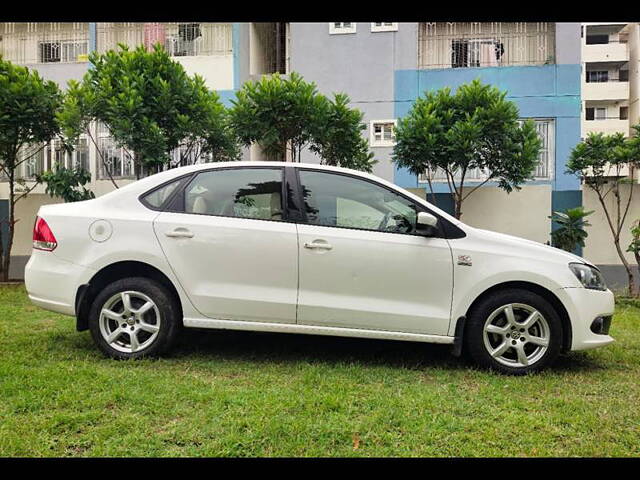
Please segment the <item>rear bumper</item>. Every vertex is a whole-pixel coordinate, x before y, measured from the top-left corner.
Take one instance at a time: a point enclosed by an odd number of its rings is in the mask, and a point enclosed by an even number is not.
[[[96,271],[89,268],[81,266],[57,257],[54,252],[46,252],[34,249],[25,269],[25,285],[29,298],[35,305],[48,310],[71,316],[75,316],[75,301],[78,287],[89,280]]]
[[[615,341],[610,335],[594,333],[591,328],[592,323],[599,317],[609,317],[613,315],[615,306],[613,293],[609,290],[603,291],[592,290],[584,288],[565,288],[555,291],[569,313],[572,329],[572,335],[571,350],[584,350],[602,347]]]

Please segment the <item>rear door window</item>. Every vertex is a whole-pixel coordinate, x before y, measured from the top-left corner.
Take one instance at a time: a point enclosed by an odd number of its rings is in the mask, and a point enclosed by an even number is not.
[[[224,169],[207,171],[197,174],[184,190],[184,209],[185,213],[267,220],[283,220],[282,195],[282,168],[240,168],[238,169]]]

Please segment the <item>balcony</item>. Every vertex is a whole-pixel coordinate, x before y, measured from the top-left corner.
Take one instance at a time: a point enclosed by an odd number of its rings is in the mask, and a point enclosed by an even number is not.
[[[555,63],[555,24],[548,22],[425,22],[419,24],[418,37],[418,68],[423,69],[489,67],[524,65],[542,65]]]
[[[587,82],[583,83],[582,96],[583,100],[589,101],[602,100],[627,100],[629,97],[629,81],[610,81],[604,82]]]
[[[628,45],[627,43],[615,42],[611,42],[606,44],[587,44],[582,46],[582,58],[584,63],[595,62],[625,62],[629,60]]]
[[[584,124],[584,131],[585,135],[592,132],[597,133],[603,133],[608,135],[616,133],[622,133],[627,137],[629,133],[629,123],[628,119],[620,119],[617,117],[609,117],[609,118],[594,120],[583,120]]]

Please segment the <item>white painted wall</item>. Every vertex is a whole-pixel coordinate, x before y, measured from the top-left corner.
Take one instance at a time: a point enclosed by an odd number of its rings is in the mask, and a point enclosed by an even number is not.
[[[622,265],[614,246],[611,233],[604,212],[595,193],[589,187],[583,187],[583,203],[585,210],[592,210],[596,211],[587,218],[593,226],[587,228],[588,236],[583,254],[589,260],[599,265],[603,264]],[[621,196],[623,200],[628,198],[629,188],[634,188],[631,207],[621,234],[621,247],[624,252],[631,241],[630,227],[632,223],[640,218],[640,185],[623,185],[621,189]],[[610,194],[607,198],[608,212],[615,212],[615,198]],[[625,253],[625,257],[630,263],[635,264],[635,259],[632,253]]]
[[[462,221],[471,226],[507,234],[543,243],[550,241],[551,221],[548,217],[551,213],[551,185],[526,185],[519,191],[515,191],[509,194],[496,187],[481,187],[468,197],[462,205]],[[408,189],[413,193],[425,199],[425,189]]]
[[[233,63],[233,54],[226,55],[195,56],[173,57],[173,59],[180,63],[189,75],[197,74],[203,77],[208,88],[214,90],[228,90],[233,89],[234,80]]]

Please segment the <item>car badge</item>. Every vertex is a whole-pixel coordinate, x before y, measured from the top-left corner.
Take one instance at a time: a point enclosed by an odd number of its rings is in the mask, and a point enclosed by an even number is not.
[[[458,265],[471,266],[472,266],[472,263],[471,256],[467,255],[459,255],[458,258]]]

